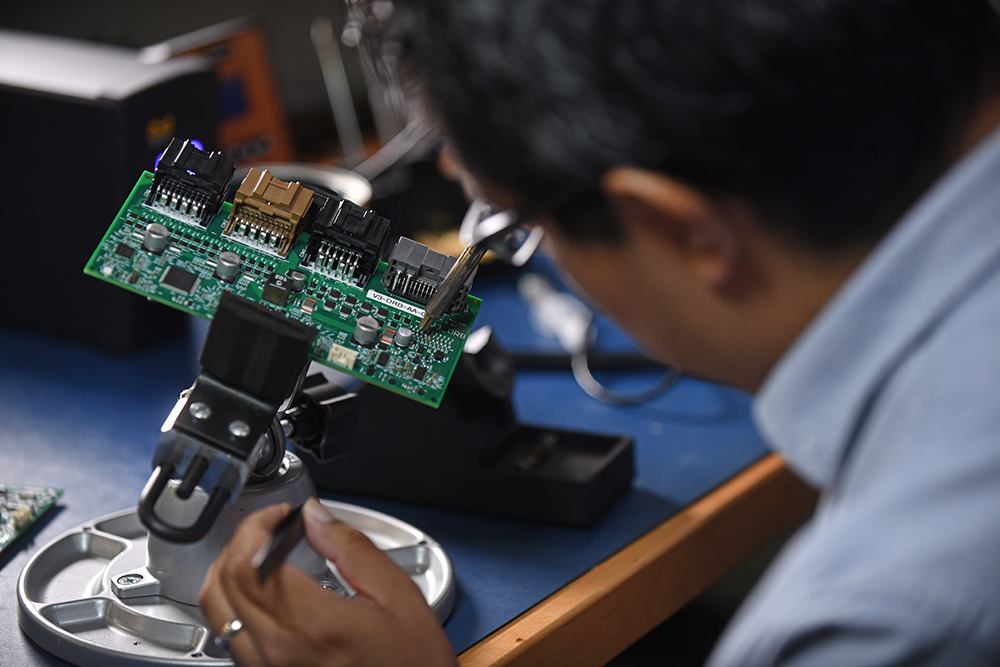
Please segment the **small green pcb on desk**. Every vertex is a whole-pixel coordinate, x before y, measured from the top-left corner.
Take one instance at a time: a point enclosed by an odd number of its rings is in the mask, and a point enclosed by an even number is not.
[[[31,486],[17,486],[0,484],[0,555],[20,536],[38,521],[47,511],[53,507],[62,494],[63,490],[53,487]]]
[[[300,184],[283,182],[262,170],[252,169],[230,203],[222,200],[233,164],[218,153],[207,153],[173,140],[155,174],[145,171],[84,269],[86,273],[181,310],[211,320],[222,292],[228,291],[319,330],[311,351],[311,359],[436,408],[452,375],[481,303],[466,287],[449,306],[448,312],[427,331],[419,330],[424,307],[455,260],[407,238],[400,238],[385,262],[380,259],[389,231],[389,221],[348,201],[314,192]],[[229,175],[214,176],[212,172],[228,170]]]

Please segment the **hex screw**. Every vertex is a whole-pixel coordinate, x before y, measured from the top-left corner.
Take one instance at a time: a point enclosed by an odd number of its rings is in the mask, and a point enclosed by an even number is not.
[[[241,420],[235,420],[229,424],[228,431],[234,436],[238,438],[246,438],[250,433],[250,426],[245,422]]]
[[[203,420],[209,418],[212,412],[210,406],[202,402],[194,402],[188,406],[188,411],[192,418],[199,420]]]

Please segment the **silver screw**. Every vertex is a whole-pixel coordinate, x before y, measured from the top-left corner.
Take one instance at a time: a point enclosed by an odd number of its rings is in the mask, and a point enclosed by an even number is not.
[[[246,438],[250,433],[250,426],[245,422],[241,420],[235,420],[229,424],[228,431],[234,436],[238,438]]]
[[[194,419],[201,420],[209,418],[212,412],[210,406],[202,402],[195,402],[190,404],[188,408],[189,413]]]
[[[120,576],[116,581],[120,585],[125,586],[129,586],[134,585],[139,583],[143,580],[143,576],[139,574],[128,574]]]

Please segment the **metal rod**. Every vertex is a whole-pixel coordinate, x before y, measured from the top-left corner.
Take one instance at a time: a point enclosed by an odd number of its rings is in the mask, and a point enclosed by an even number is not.
[[[459,292],[466,281],[479,264],[488,249],[486,242],[482,242],[468,246],[464,250],[445,278],[435,294],[428,303],[425,309],[425,314],[419,326],[421,331],[426,331],[433,322],[442,316],[453,299]]]

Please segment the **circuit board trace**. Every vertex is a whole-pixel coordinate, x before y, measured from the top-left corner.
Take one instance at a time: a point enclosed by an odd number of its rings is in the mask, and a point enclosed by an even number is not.
[[[62,489],[40,486],[25,486],[0,484],[0,555],[21,536],[26,532],[48,511],[53,507],[63,493]]]

